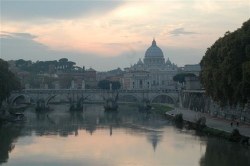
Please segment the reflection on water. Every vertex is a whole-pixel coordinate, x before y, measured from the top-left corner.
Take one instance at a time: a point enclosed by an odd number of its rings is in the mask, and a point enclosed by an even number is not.
[[[0,127],[0,164],[7,161],[9,157],[9,152],[11,152],[15,147],[15,141],[20,134],[21,128],[16,126],[4,126]]]
[[[201,166],[245,166],[250,165],[250,151],[242,148],[241,146],[227,142],[221,140],[221,141],[213,139],[209,139],[207,143],[207,147],[206,150],[205,155],[201,158],[200,163]]]
[[[67,105],[54,105],[54,111],[44,114],[36,114],[32,108],[25,111],[27,118],[27,123],[18,125],[9,125],[0,127],[0,162],[4,165],[88,165],[105,165],[109,166],[116,165],[168,165],[173,166],[177,165],[204,166],[218,165],[222,166],[239,165],[249,165],[249,150],[231,143],[220,140],[195,136],[193,131],[180,130],[172,126],[170,122],[158,116],[140,113],[133,107],[125,106],[120,107],[118,112],[109,113],[105,113],[102,106],[94,105],[86,105],[83,112],[70,112]]]

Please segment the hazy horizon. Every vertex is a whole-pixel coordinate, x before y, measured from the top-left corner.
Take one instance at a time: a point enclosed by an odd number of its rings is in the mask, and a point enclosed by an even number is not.
[[[122,68],[127,67],[135,63],[141,58],[143,59],[146,50],[151,44],[154,37],[158,46],[162,49],[165,59],[169,58],[174,63],[180,66],[187,64],[195,64],[199,63],[207,48],[211,46],[218,38],[223,36],[226,31],[234,31],[250,18],[250,0],[205,0],[201,1],[197,0],[177,0],[179,1],[169,0],[119,1],[101,0],[103,1],[63,0],[46,1],[36,0],[31,1],[27,0],[0,0],[1,12],[0,49],[1,47],[0,58],[7,60],[13,60],[22,59],[35,61],[56,60],[63,58],[67,58],[72,61],[76,62],[78,66],[91,67],[98,71],[105,71],[114,69],[118,67]]]

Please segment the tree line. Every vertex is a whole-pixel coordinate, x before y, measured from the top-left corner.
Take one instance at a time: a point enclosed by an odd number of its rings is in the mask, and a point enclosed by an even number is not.
[[[19,79],[9,70],[9,67],[8,62],[4,61],[5,60],[0,59],[0,108],[3,100],[4,101],[10,95],[11,91],[20,89],[21,86],[20,83]]]
[[[228,104],[230,105],[243,104],[250,100],[250,20],[243,23],[242,27],[233,32],[226,32],[224,36],[218,39],[212,46],[208,48],[200,63],[201,65],[201,81],[205,89],[207,94],[212,97],[213,100],[217,101],[220,105],[224,105]]]
[[[68,60],[67,58],[62,58],[57,61],[58,60],[48,61],[41,61],[33,62],[29,60],[28,61],[21,59],[15,61],[15,66],[24,71],[27,71],[33,73],[50,73],[55,71],[52,71],[56,69],[59,70],[66,71],[70,71],[81,68],[74,65],[77,63]]]

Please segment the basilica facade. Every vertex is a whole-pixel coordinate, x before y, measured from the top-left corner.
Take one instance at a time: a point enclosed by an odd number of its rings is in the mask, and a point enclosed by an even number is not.
[[[151,46],[146,50],[145,55],[143,61],[141,59],[135,64],[129,68],[127,68],[127,72],[124,74],[123,79],[122,86],[123,84],[123,89],[130,89],[128,90],[137,89],[156,89],[160,90],[173,89],[175,88],[175,84],[172,77],[176,75],[178,71],[178,67],[168,59],[166,60],[165,61],[164,55],[161,49],[157,45],[155,40],[153,40]]]

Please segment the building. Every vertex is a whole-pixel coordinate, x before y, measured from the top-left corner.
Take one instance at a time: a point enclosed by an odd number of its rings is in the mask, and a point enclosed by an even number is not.
[[[117,77],[117,76],[119,77],[123,75],[124,73],[124,71],[122,69],[118,68],[116,69],[104,72],[97,72],[97,76],[95,77],[97,77],[97,81],[103,80],[107,79],[108,80],[112,79],[112,77]]]
[[[91,68],[90,68],[84,71],[84,77],[85,85],[87,89],[96,89],[97,87],[96,70],[95,70]]]
[[[123,75],[122,88],[125,89],[129,90],[136,89],[149,89],[151,88],[150,79],[150,73],[148,71],[142,70],[131,70]]]
[[[199,77],[195,76],[188,76],[186,77],[185,78],[186,84],[186,88],[184,89],[191,90],[201,90],[202,88],[202,87]]]
[[[197,76],[199,76],[201,69],[201,68],[200,64],[188,64],[186,65],[182,68],[183,72],[188,73],[192,73],[196,75]]]
[[[96,72],[94,69],[90,68],[86,70],[76,71],[66,72],[62,72],[58,73],[59,79],[60,88],[65,89],[69,88],[74,89],[80,89],[84,88],[89,89],[94,89],[97,87]]]
[[[127,71],[124,75],[123,84],[123,88],[126,89],[159,89],[163,90],[168,89],[174,89],[176,84],[173,80],[173,76],[175,76],[176,75],[178,71],[178,67],[168,59],[165,61],[164,55],[162,51],[157,45],[155,40],[153,40],[151,46],[146,50],[145,55],[143,61],[140,59],[136,64],[125,70]]]

